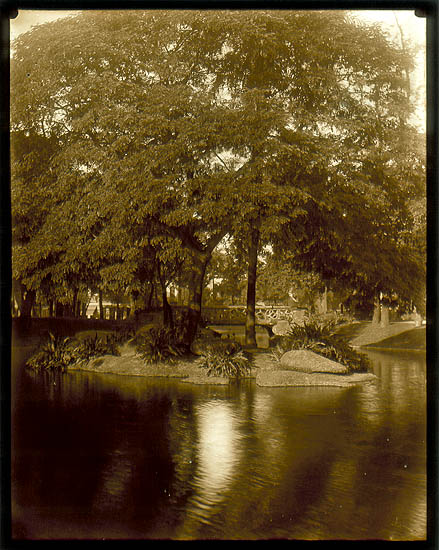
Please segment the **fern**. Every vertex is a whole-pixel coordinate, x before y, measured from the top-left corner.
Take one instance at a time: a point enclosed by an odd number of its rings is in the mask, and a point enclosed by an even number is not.
[[[242,350],[239,344],[235,342],[221,342],[214,346],[210,346],[202,357],[201,363],[201,367],[207,369],[208,376],[220,376],[238,379],[247,376],[251,373],[252,361],[252,356],[246,352]]]
[[[68,337],[64,338],[56,336],[49,331],[49,337],[47,341],[41,345],[35,354],[27,361],[26,366],[38,371],[47,370],[59,370],[64,371],[74,363],[87,361],[94,357],[106,355],[119,355],[116,337],[112,335],[103,338],[99,338],[96,333],[95,337],[89,337],[78,343],[74,340]]]
[[[183,355],[184,351],[184,346],[178,341],[173,330],[163,327],[156,328],[154,327],[148,331],[140,334],[136,337],[136,350],[147,363],[166,362],[174,362],[176,357]]]

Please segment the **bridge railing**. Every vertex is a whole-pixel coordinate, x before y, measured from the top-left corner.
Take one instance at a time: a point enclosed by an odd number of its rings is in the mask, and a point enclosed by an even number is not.
[[[302,321],[306,314],[306,309],[295,309],[288,306],[255,306],[256,323],[274,325],[280,320],[287,320],[291,322],[298,322]],[[202,308],[202,316],[208,323],[215,324],[241,324],[245,323],[246,315],[246,306],[211,306]]]
[[[210,307],[203,307],[201,313],[204,320],[212,324],[240,324],[245,323],[246,313],[246,306],[212,306]]]

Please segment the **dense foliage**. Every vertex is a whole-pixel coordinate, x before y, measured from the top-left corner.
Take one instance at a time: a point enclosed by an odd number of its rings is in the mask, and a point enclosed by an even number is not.
[[[80,341],[68,337],[64,338],[49,332],[49,337],[47,341],[43,343],[32,357],[27,361],[26,365],[34,370],[43,371],[47,370],[60,371],[65,371],[70,366],[80,362],[86,362],[93,358],[108,355],[120,355],[117,339],[115,335],[107,335],[104,337],[96,335],[85,338]]]
[[[76,345],[74,349],[74,353],[80,361],[87,361],[92,358],[107,355],[112,355],[116,356],[120,355],[119,346],[121,339],[114,334],[102,336],[95,335],[85,338]]]
[[[207,369],[208,375],[226,377],[234,379],[242,378],[247,376],[251,373],[252,363],[252,357],[250,353],[244,351],[237,342],[226,342],[222,341],[208,347],[202,357],[200,364],[201,368]]]
[[[174,330],[167,327],[153,327],[147,331],[143,331],[137,334],[135,339],[136,351],[147,363],[172,363],[178,357],[184,354],[185,348],[183,344],[178,341]]]
[[[70,341],[70,338],[62,338],[49,333],[49,337],[48,341],[42,344],[37,351],[26,363],[26,366],[39,371],[47,370],[60,371],[65,371],[69,365],[74,363],[76,359],[73,353]]]

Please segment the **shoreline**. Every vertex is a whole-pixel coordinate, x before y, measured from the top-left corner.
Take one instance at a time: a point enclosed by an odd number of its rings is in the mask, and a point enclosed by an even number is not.
[[[105,374],[115,374],[123,376],[136,376],[152,378],[174,378],[186,383],[214,385],[227,385],[233,380],[227,377],[209,376],[206,370],[200,366],[201,359],[200,355],[188,355],[175,360],[171,363],[157,363],[147,364],[130,346],[123,346],[120,356],[108,355],[94,358],[85,363],[73,365],[67,368],[66,372],[84,371]],[[283,366],[273,356],[269,348],[247,349],[253,355],[253,364],[251,373],[242,379],[254,380],[258,386],[275,387],[330,386],[341,387],[350,387],[359,383],[369,382],[375,380],[376,376],[370,372],[362,373],[341,374],[322,372],[308,372],[306,368],[293,369]],[[387,331],[380,330],[369,323],[349,341],[354,349],[366,351],[425,353],[426,349],[417,349],[379,346],[380,342],[385,343],[390,332],[397,337],[416,329],[408,328],[410,324],[406,322],[392,325]],[[362,339],[370,340],[372,333],[377,338],[376,343],[354,344]],[[11,351],[16,352],[23,346],[17,346],[17,342],[12,341]],[[23,343],[28,355],[32,345]],[[378,338],[384,334],[384,338]]]
[[[228,385],[233,379],[227,377],[209,376],[206,370],[199,366],[201,358],[196,356],[176,361],[172,364],[167,363],[161,364],[157,363],[147,364],[138,356],[134,354],[117,356],[105,356],[93,359],[86,364],[69,367],[66,372],[83,371],[104,374],[115,374],[123,376],[137,376],[149,378],[173,378],[185,383],[209,385]],[[256,385],[266,387],[305,387],[314,386],[351,387],[356,384],[374,381],[378,378],[372,373],[333,374],[320,372],[313,373],[283,368],[269,353],[262,351],[254,354],[254,362],[251,374],[241,379],[255,380]]]

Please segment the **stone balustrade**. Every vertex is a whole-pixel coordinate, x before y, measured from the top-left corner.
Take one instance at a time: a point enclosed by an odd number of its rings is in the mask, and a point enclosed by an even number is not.
[[[256,322],[259,324],[274,325],[280,320],[287,320],[291,322],[298,322],[302,321],[306,314],[306,309],[294,309],[287,306],[255,306]],[[245,323],[246,315],[246,306],[212,306],[202,308],[202,316],[209,324],[241,324]]]

